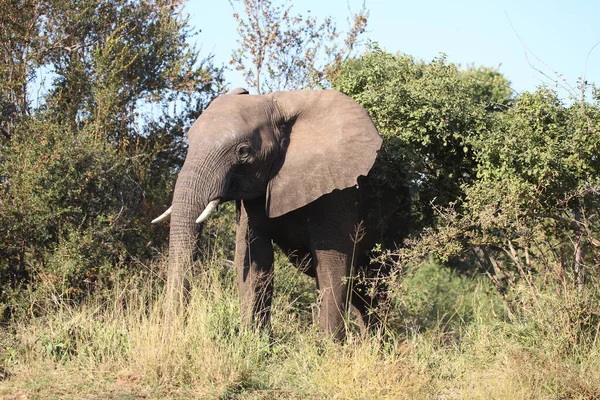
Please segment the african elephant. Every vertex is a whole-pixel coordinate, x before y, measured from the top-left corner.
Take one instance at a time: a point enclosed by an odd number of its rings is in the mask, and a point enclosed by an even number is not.
[[[295,264],[307,257],[310,261],[304,272],[315,277],[321,300],[319,306],[319,325],[326,332],[340,338],[345,335],[344,316],[350,302],[364,316],[365,324],[369,324],[368,301],[354,291],[351,297],[348,293],[348,278],[356,272],[359,264],[366,265],[363,255],[375,242],[364,239],[356,244],[357,231],[364,227],[364,189],[361,181],[370,171],[376,159],[382,140],[368,114],[359,104],[340,92],[327,90],[282,92],[265,95],[251,95],[243,89],[216,98],[195,122],[188,132],[189,150],[176,182],[171,208],[152,222],[171,217],[167,285],[168,313],[181,305],[185,281],[184,276],[191,263],[199,226],[216,208],[219,203],[232,200],[236,202],[237,226],[235,261],[243,320],[249,324],[269,327],[270,312],[273,289],[273,243],[277,244]]]

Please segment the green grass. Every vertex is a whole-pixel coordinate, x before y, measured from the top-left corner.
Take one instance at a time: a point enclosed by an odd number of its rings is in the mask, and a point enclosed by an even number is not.
[[[0,343],[2,373],[7,376],[0,384],[0,397],[17,399],[112,398],[317,399],[405,399],[424,398],[465,399],[537,399],[594,398],[600,396],[600,341],[593,306],[598,293],[588,293],[568,301],[541,287],[537,292],[541,310],[532,311],[526,298],[521,296],[522,310],[517,320],[507,321],[499,298],[485,279],[465,277],[435,263],[429,263],[407,276],[395,296],[385,336],[360,337],[353,333],[345,343],[337,343],[319,333],[313,324],[314,283],[279,260],[277,268],[272,340],[240,325],[238,300],[233,275],[214,260],[204,276],[194,281],[186,313],[176,321],[175,334],[168,343],[163,343],[160,310],[162,292],[158,282],[130,283],[114,288],[110,298],[92,298],[80,306],[72,307],[57,302],[56,308],[42,317],[15,322],[1,332]],[[586,309],[592,313],[577,315],[584,323],[574,323],[567,316]]]

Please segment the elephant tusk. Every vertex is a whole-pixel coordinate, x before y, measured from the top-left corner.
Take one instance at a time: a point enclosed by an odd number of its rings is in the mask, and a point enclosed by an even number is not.
[[[210,215],[213,211],[215,211],[220,201],[219,199],[214,199],[216,200],[213,200],[208,204],[204,210],[196,220],[196,223],[200,223],[206,220]]]
[[[152,224],[157,223],[165,219],[170,215],[172,210],[172,206],[171,206],[162,214],[158,217],[151,221]]]

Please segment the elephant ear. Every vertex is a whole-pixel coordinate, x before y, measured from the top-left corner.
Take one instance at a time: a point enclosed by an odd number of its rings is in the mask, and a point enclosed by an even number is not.
[[[375,161],[377,153],[381,146],[382,140],[366,110],[349,97],[337,91],[299,91],[295,92],[277,92],[272,95],[275,106],[283,115],[283,124],[280,129],[280,137],[282,156],[279,165],[275,167],[267,190],[266,213],[271,218],[277,217],[304,206],[320,197],[337,189],[343,189],[357,185],[357,180],[359,176],[368,174]]]

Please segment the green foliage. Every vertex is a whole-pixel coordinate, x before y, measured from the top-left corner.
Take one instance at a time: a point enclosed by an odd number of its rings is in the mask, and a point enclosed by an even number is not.
[[[474,138],[473,142],[478,160],[478,176],[484,180],[498,181],[512,176],[526,186],[525,191],[531,192],[528,197],[535,195],[541,207],[549,207],[558,200],[564,199],[564,195],[575,190],[582,183],[595,181],[600,173],[600,160],[595,156],[599,150],[598,146],[598,108],[589,104],[576,104],[566,108],[554,92],[544,87],[533,93],[525,93],[519,98],[514,107],[503,115],[496,128],[487,135]],[[521,198],[525,203],[528,198]]]
[[[185,42],[191,34],[187,22],[178,13],[178,6],[162,0],[150,3],[127,0],[85,0],[81,1],[55,3],[46,15],[47,21],[44,26],[50,41],[57,44],[49,53],[49,63],[55,76],[47,100],[47,107],[58,120],[73,127],[93,122],[95,134],[122,145],[136,139],[138,133],[132,124],[138,121],[140,110],[150,104],[170,104],[179,99],[184,99],[193,104],[182,108],[194,107],[200,93],[209,92],[220,84],[219,71],[210,64],[210,59],[200,62],[197,52]]]
[[[408,56],[389,54],[375,48],[361,57],[342,64],[332,82],[333,87],[352,96],[368,110],[384,139],[384,147],[373,172],[375,179],[387,186],[407,181],[413,193],[413,211],[419,222],[402,248],[389,252],[387,262],[394,264],[390,290],[393,301],[388,313],[392,326],[412,332],[437,326],[443,344],[458,335],[468,343],[466,324],[484,322],[482,315],[496,315],[501,322],[502,345],[511,346],[536,359],[571,357],[576,360],[584,352],[594,352],[598,335],[598,291],[600,220],[600,104],[595,96],[592,102],[585,102],[587,87],[582,85],[582,97],[567,106],[552,89],[545,88],[513,98],[506,79],[494,69],[472,67],[462,70],[440,58],[428,63],[418,62]],[[484,273],[491,280],[485,284],[497,292],[492,300],[466,301],[472,281],[461,275],[422,262],[432,256],[470,274]],[[490,301],[491,307],[473,307],[469,305]],[[564,393],[552,381],[553,393]]]
[[[471,241],[501,249],[516,263],[520,261],[530,269],[534,263],[536,269],[551,270],[566,279],[564,269],[584,259],[574,260],[579,249],[586,253],[587,262],[592,266],[596,263],[599,231],[598,221],[600,164],[597,155],[600,151],[600,117],[598,105],[583,103],[564,106],[553,91],[541,87],[536,93],[522,95],[512,108],[499,117],[495,128],[486,135],[473,138],[471,142],[477,156],[479,180],[466,190],[465,213],[462,223],[477,226],[477,231],[470,230]]]
[[[410,271],[402,281],[400,288],[394,293],[393,320],[389,321],[390,325],[405,332],[412,334],[430,329],[440,329],[440,331],[451,332],[472,322],[477,314],[502,315],[502,305],[499,298],[495,301],[490,295],[493,289],[486,280],[477,276],[467,276],[431,260]]]
[[[486,107],[489,103],[508,102],[508,82],[493,70],[483,69],[462,71],[456,66],[447,62],[443,56],[428,63],[417,61],[406,55],[393,55],[380,50],[376,46],[359,58],[350,60],[342,64],[331,81],[333,88],[348,94],[367,109],[384,140],[383,147],[372,175],[383,186],[409,185],[413,194],[414,213],[419,222],[415,227],[431,226],[436,218],[432,206],[447,206],[459,200],[464,195],[462,187],[475,179],[475,162],[471,148],[469,138],[485,134],[489,129],[490,117]]]
[[[44,3],[21,2],[4,17],[1,35],[7,35],[11,45],[0,50],[12,63],[0,69],[0,92],[3,96],[0,145],[0,228],[3,234],[0,244],[0,280],[3,318],[22,309],[34,313],[48,305],[52,293],[78,301],[90,292],[110,287],[119,274],[137,274],[136,262],[154,257],[166,242],[168,226],[150,227],[149,222],[169,205],[176,174],[185,156],[185,131],[206,106],[222,89],[222,70],[213,66],[210,57],[203,60],[186,41],[192,33],[181,13],[181,4],[163,1],[143,2],[133,0],[76,0]],[[37,96],[38,108],[32,108],[27,80],[38,73],[51,87]]]
[[[236,223],[235,222],[236,217],[235,202],[228,202],[220,205],[218,211],[213,214],[203,225],[203,239],[200,244],[200,253],[206,261],[215,261],[219,260],[227,264],[231,264],[227,267],[232,268],[235,251]]]
[[[600,117],[598,104],[578,102],[566,107],[554,92],[546,88],[540,88],[535,93],[522,95],[513,107],[498,119],[497,128],[485,137],[474,138],[473,145],[478,156],[478,182],[468,188],[465,205],[466,212],[456,223],[466,228],[467,244],[481,246],[487,253],[483,260],[484,264],[494,263],[493,257],[507,258],[508,263],[499,266],[507,270],[503,274],[510,276],[511,270],[523,279],[534,270],[542,278],[556,280],[565,286],[565,292],[574,286],[582,293],[587,274],[596,275],[598,271],[600,226],[599,222],[600,164],[597,156],[600,151]]]
[[[439,81],[429,76],[430,84],[421,83],[418,88],[442,88],[432,101],[422,103],[424,108],[412,111],[420,92],[401,98],[413,87],[402,81],[395,83],[402,101],[388,108],[393,92],[371,90],[368,81],[373,75],[400,76],[415,65],[410,59],[396,64],[396,58],[386,54],[369,54],[364,57],[370,64],[356,71],[356,81],[347,76],[348,89],[356,90],[355,97],[366,104],[383,133],[388,132],[387,143],[402,139],[397,166],[412,159],[419,174],[411,180],[417,203],[427,198],[428,192],[443,187],[445,197],[437,197],[430,208],[432,219],[422,219],[424,230],[405,241],[405,246],[392,252],[395,276],[400,277],[408,270],[421,267],[421,260],[434,255],[437,259],[456,263],[457,258],[467,264],[470,271],[486,273],[504,302],[504,314],[509,321],[519,321],[541,337],[555,335],[561,349],[571,349],[573,343],[593,343],[597,335],[598,314],[589,310],[598,308],[598,276],[600,233],[600,163],[600,123],[599,104],[580,101],[566,106],[552,90],[543,87],[514,99],[507,99],[500,107],[493,91],[464,87],[459,97],[449,97],[460,85],[457,80],[449,80],[450,65],[442,68],[437,60],[431,64],[443,79]],[[436,282],[436,277],[430,277],[419,285],[425,303],[414,302],[399,280],[392,285],[392,292],[407,298],[396,307],[406,307],[405,315],[417,314],[418,325],[426,326],[433,321],[444,322],[444,315],[435,304],[426,304],[432,293],[424,283]],[[411,118],[427,115],[427,119],[416,119],[421,129],[411,129]],[[446,126],[435,124],[436,117],[458,122]],[[384,181],[395,177],[384,170],[379,170]],[[436,166],[434,170],[418,169],[427,164]],[[383,156],[388,156],[391,147],[385,147]],[[426,72],[410,75],[422,78]],[[443,82],[453,82],[446,90]],[[405,115],[393,111],[407,109]],[[363,86],[351,86],[357,82],[364,82]],[[451,126],[462,127],[454,133]],[[355,66],[366,61],[358,59]],[[453,111],[447,115],[440,110]],[[440,173],[444,180],[436,180]],[[429,204],[421,203],[421,210]],[[452,100],[460,99],[461,105]]]
[[[0,42],[4,44],[0,50],[0,91],[0,140],[10,138],[16,125],[20,119],[29,109],[30,95],[27,90],[27,84],[32,78],[32,70],[42,63],[45,55],[42,49],[46,47],[48,43],[40,32],[41,21],[40,17],[50,2],[41,3],[35,0],[0,0],[0,7],[3,11],[0,17]]]
[[[488,110],[502,111],[512,104],[512,90],[510,87],[510,83],[497,69],[479,66],[471,66],[462,73],[463,77],[471,88],[473,97],[476,101],[484,104]]]
[[[131,162],[121,153],[89,135],[74,135],[50,122],[32,122],[23,127],[27,134],[16,134],[3,155],[5,159],[0,166],[0,176],[5,177],[2,196],[1,224],[6,236],[1,250],[0,271],[5,285],[14,289],[26,283],[59,285],[65,294],[77,298],[89,287],[108,279],[111,272],[110,265],[116,265],[123,253],[144,254],[144,239],[151,239],[144,232],[139,212],[143,196],[142,189],[131,172]]]

